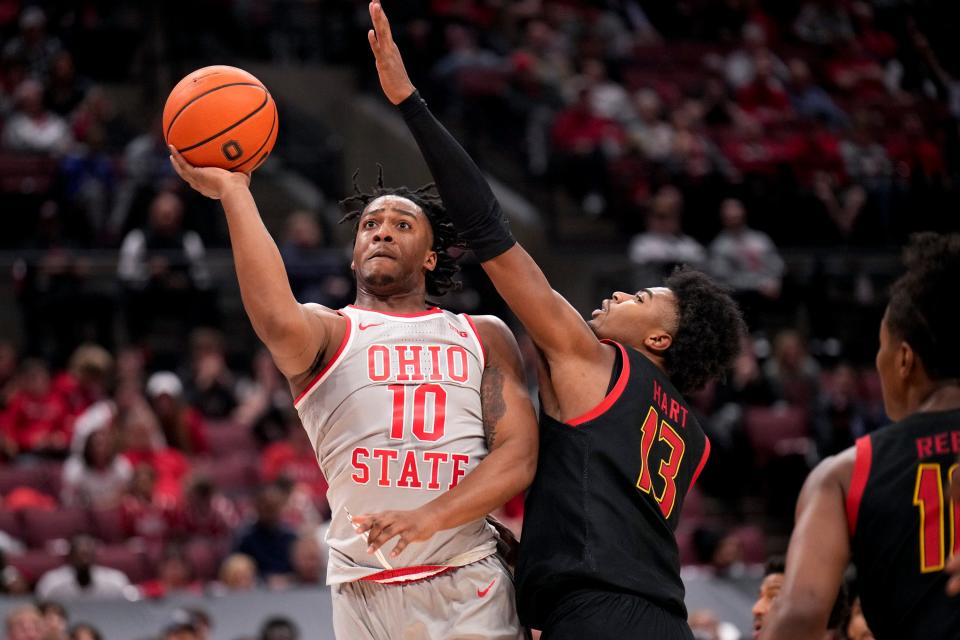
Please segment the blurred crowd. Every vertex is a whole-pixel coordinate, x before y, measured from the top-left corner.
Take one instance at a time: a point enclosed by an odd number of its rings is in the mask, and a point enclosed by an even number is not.
[[[96,626],[88,622],[71,621],[69,611],[60,603],[54,600],[41,600],[36,603],[19,606],[11,610],[5,618],[6,640],[105,640]],[[158,636],[148,638],[143,636],[137,640],[210,640],[215,623],[207,612],[200,608],[183,608],[175,611],[170,622]],[[301,633],[295,622],[283,616],[275,616],[265,619],[257,633],[244,636],[237,640],[299,640]]]
[[[873,248],[899,244],[909,230],[956,228],[960,59],[931,9],[890,0],[713,0],[586,2],[572,0],[418,0],[387,5],[413,81],[479,160],[525,193],[534,188],[548,194],[548,225],[565,216],[612,226],[636,282],[653,282],[681,261],[705,269],[732,289],[754,330],[727,378],[692,397],[713,444],[711,461],[687,504],[678,537],[686,570],[733,577],[785,544],[797,492],[811,466],[885,423],[878,379],[868,361],[883,297],[878,284],[851,267],[839,275],[807,273],[806,305],[798,313],[783,253],[797,247]],[[282,378],[267,355],[233,339],[241,312],[228,306],[208,250],[227,246],[222,215],[173,179],[157,121],[131,120],[115,90],[162,55],[143,42],[166,42],[171,60],[258,45],[247,53],[283,63],[320,60],[352,64],[370,82],[372,69],[365,41],[366,2],[277,2],[269,13],[258,3],[232,3],[220,25],[214,3],[198,2],[197,20],[185,26],[126,3],[83,3],[69,9],[0,1],[0,200],[7,225],[0,246],[18,251],[12,274],[24,340],[0,345],[0,591],[36,594],[42,606],[19,609],[7,621],[8,636],[52,618],[45,602],[85,592],[154,599],[174,591],[209,593],[322,584],[327,490]],[[353,298],[345,253],[331,248],[323,217],[310,210],[287,214],[278,242],[297,299],[338,307]],[[475,264],[466,266],[467,287],[445,303],[462,311],[503,311]],[[523,504],[517,499],[501,515],[518,528]],[[161,640],[204,638],[203,632],[171,629]],[[58,637],[97,638],[62,622]],[[846,319],[840,326],[823,325],[830,313]]]
[[[713,0],[586,2],[571,0],[425,0],[391,7],[397,39],[415,83],[439,111],[462,129],[468,148],[493,167],[513,163],[517,179],[541,184],[564,195],[555,205],[587,218],[612,217],[623,234],[650,228],[659,192],[670,185],[683,191],[691,213],[683,222],[687,232],[704,243],[719,230],[713,211],[728,196],[744,200],[752,223],[769,233],[777,244],[796,246],[842,243],[861,247],[894,244],[910,229],[957,225],[950,214],[957,204],[958,117],[955,45],[943,24],[956,11],[946,3],[916,4],[859,0]],[[360,48],[351,52],[360,71],[371,77]],[[365,17],[356,10],[358,28]]]
[[[0,443],[5,461],[0,466],[0,551],[4,560],[2,589],[7,593],[35,592],[42,598],[68,598],[83,594],[132,598],[161,598],[172,591],[247,590],[260,585],[278,589],[322,584],[325,554],[322,536],[327,519],[326,484],[305,433],[293,409],[289,389],[266,351],[259,351],[240,374],[230,369],[221,335],[207,328],[194,331],[183,370],[146,372],[144,353],[137,347],[126,347],[115,356],[96,344],[81,345],[70,358],[68,369],[52,373],[40,359],[26,359],[4,372],[0,397]]]

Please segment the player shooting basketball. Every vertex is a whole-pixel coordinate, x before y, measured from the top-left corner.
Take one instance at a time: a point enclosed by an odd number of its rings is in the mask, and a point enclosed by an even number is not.
[[[454,284],[455,262],[447,250],[458,241],[441,202],[430,190],[386,189],[381,181],[371,193],[359,193],[344,202],[352,208],[345,218],[357,222],[352,264],[358,291],[355,304],[339,310],[299,302],[293,297],[278,249],[261,221],[246,175],[215,168],[192,167],[171,147],[171,159],[178,174],[200,193],[221,201],[226,215],[243,304],[255,330],[290,383],[296,406],[328,482],[332,519],[327,538],[330,548],[327,582],[332,586],[334,629],[340,639],[449,638],[472,634],[505,639],[522,638],[517,618],[512,578],[496,552],[497,535],[483,517],[529,486],[536,465],[537,431],[516,341],[502,321],[490,316],[473,318],[427,306],[427,295],[440,295]],[[362,524],[397,539],[390,548],[369,547],[365,535],[354,528]],[[384,512],[372,519],[358,514]]]
[[[743,323],[735,303],[703,274],[683,270],[667,280],[666,287],[645,288],[633,293],[614,292],[594,313],[589,323],[551,287],[539,267],[512,236],[502,220],[502,211],[478,168],[427,108],[410,81],[379,1],[369,4],[375,30],[368,34],[384,93],[400,109],[431,170],[451,219],[540,351],[541,448],[537,475],[527,499],[517,578],[521,621],[545,631],[544,639],[692,638],[686,619],[675,530],[686,495],[706,461],[710,444],[682,395],[723,374],[738,351]],[[370,530],[370,542],[375,546],[390,539],[389,531]]]

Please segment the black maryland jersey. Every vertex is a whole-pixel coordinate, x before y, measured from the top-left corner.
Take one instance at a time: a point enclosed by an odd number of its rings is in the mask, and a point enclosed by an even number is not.
[[[616,382],[603,402],[590,413],[566,423],[541,415],[539,460],[536,475],[527,497],[517,573],[518,604],[522,623],[540,629],[558,598],[576,589],[603,589],[636,594],[678,616],[686,617],[678,551],[674,533],[684,499],[709,454],[709,442],[689,407],[664,374],[639,352],[617,345],[619,375],[615,367]]]
[[[847,512],[863,610],[869,626],[878,639],[960,639],[960,601],[945,594],[947,577],[943,570],[946,560],[960,549],[960,506],[949,498],[949,478],[957,469],[957,457],[960,452],[960,415],[959,411],[919,413],[857,440],[856,460],[847,499]]]

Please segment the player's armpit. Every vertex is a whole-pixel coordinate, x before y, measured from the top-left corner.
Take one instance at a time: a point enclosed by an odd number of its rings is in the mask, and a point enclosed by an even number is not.
[[[784,586],[774,602],[761,636],[763,640],[821,639],[825,632],[831,610],[836,600],[851,554],[845,503],[844,476],[848,484],[854,460],[853,448],[843,453],[823,461],[808,477],[798,500],[796,523],[790,542],[787,556]]]
[[[521,245],[517,244],[505,252],[483,263],[483,267],[498,291],[548,360],[552,361],[562,358],[572,358],[593,361],[602,360],[603,347],[580,314],[566,299],[553,289],[538,265]]]
[[[330,344],[339,345],[346,332],[346,320],[335,312],[315,304],[299,305],[299,313],[293,315],[285,322],[257,332],[270,352],[275,364],[291,383],[295,393],[299,393],[327,360]]]

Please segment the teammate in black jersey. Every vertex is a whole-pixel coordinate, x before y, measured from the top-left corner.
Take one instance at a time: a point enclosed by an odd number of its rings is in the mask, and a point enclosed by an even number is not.
[[[709,454],[709,443],[683,396],[726,371],[738,351],[744,322],[732,299],[700,272],[682,271],[673,275],[664,286],[611,294],[587,322],[549,283],[529,254],[517,244],[504,224],[502,211],[478,168],[430,112],[410,82],[379,2],[370,3],[375,31],[369,34],[384,94],[400,109],[423,153],[452,219],[502,296],[525,327],[540,351],[539,378],[542,410],[540,464],[527,500],[517,577],[520,620],[544,631],[544,640],[624,638],[693,638],[686,620],[675,530],[684,499]]]
[[[960,639],[960,601],[947,595],[946,561],[960,549],[960,503],[950,498],[950,478],[957,479],[957,455],[960,451],[960,241],[960,235],[915,235],[905,253],[906,273],[894,284],[880,330],[880,347],[875,361],[881,380],[886,413],[895,423],[858,440],[855,447],[822,462],[807,480],[797,505],[797,523],[789,547],[785,584],[761,637],[770,639],[813,638],[821,635],[848,562],[856,564],[863,614],[877,639]]]

